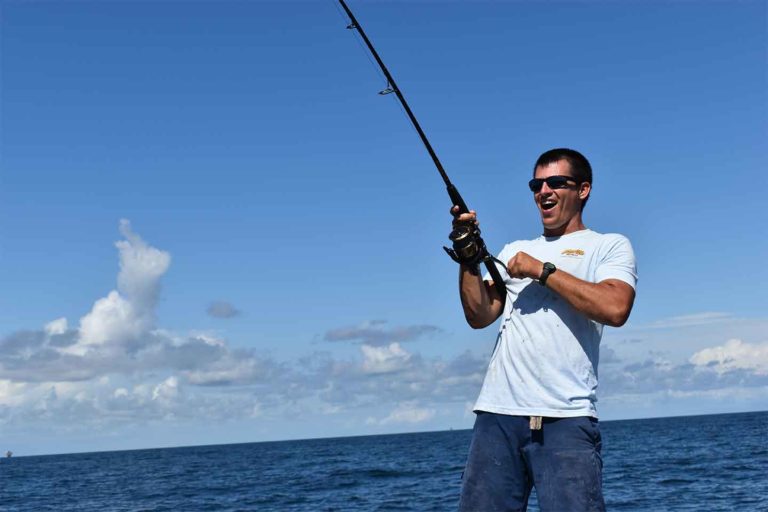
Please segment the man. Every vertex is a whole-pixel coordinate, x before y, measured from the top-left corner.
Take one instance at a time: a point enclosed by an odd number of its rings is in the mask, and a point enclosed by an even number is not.
[[[592,189],[592,169],[586,158],[575,150],[560,148],[542,153],[534,167],[534,178],[528,183],[543,223],[543,235],[533,240],[524,240],[505,245],[498,258],[506,264],[506,273],[502,272],[507,296],[500,296],[487,274],[484,281],[476,264],[460,265],[460,296],[467,322],[474,328],[483,328],[502,318],[496,343],[475,410],[477,415],[463,480],[459,507],[461,511],[524,511],[533,485],[542,511],[587,511],[605,509],[602,493],[601,441],[596,412],[597,369],[603,325],[618,327],[627,321],[634,301],[637,276],[633,250],[627,238],[617,234],[602,234],[586,229],[581,216]],[[478,225],[475,211],[458,215],[458,208],[453,207],[454,224],[467,223]]]

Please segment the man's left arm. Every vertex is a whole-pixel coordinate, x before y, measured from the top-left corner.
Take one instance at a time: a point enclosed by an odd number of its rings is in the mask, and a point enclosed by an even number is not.
[[[634,288],[625,282],[618,279],[606,279],[597,283],[593,283],[582,280],[564,271],[559,269],[547,277],[546,285],[564,299],[573,307],[591,319],[605,325],[620,327],[626,322],[629,316],[634,302],[635,292]],[[507,271],[512,278],[530,278],[536,280],[540,279],[543,269],[543,262],[523,252],[519,252],[507,263]]]

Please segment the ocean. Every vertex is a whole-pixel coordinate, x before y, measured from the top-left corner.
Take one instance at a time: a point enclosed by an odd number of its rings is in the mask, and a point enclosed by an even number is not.
[[[461,475],[472,431],[462,430],[437,432],[292,441],[7,458],[0,460],[0,510],[7,511],[334,511],[450,511],[456,509]],[[609,511],[768,511],[768,412],[602,422],[605,500]],[[529,510],[539,510],[534,498]]]

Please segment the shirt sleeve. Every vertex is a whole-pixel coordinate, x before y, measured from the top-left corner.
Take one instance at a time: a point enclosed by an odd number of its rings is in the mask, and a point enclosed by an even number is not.
[[[611,235],[608,242],[605,246],[603,255],[595,272],[595,281],[600,282],[607,279],[616,279],[624,282],[635,288],[637,283],[638,277],[635,255],[630,242],[627,238],[621,235]]]

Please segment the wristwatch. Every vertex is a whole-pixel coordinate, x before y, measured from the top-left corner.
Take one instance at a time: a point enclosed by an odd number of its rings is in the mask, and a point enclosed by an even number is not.
[[[545,262],[543,265],[543,270],[539,278],[538,282],[543,286],[545,286],[546,281],[551,274],[554,273],[557,269],[555,265],[549,262]]]

